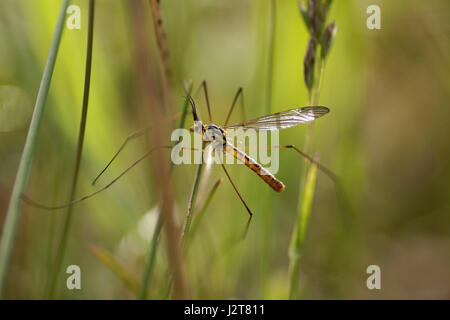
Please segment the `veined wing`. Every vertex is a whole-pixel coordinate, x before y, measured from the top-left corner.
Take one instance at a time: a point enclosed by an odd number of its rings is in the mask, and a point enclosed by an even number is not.
[[[303,123],[312,121],[328,113],[329,111],[328,107],[318,106],[312,106],[310,107],[297,108],[264,116],[242,122],[224,127],[226,129],[249,128],[259,130],[265,130],[267,131],[285,129]]]

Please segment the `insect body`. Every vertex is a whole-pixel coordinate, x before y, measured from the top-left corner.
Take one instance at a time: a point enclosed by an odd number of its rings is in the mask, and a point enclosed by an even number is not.
[[[285,185],[273,175],[266,169],[253,159],[243,152],[239,150],[235,147],[229,143],[226,143],[224,147],[224,151],[231,154],[237,159],[245,164],[249,168],[253,171],[267,183],[274,191],[279,192],[283,191],[285,189]]]
[[[190,99],[194,117],[194,132],[202,135],[202,140],[206,143],[211,143],[215,151],[231,154],[235,158],[243,163],[260,177],[276,192],[280,192],[285,189],[285,185],[266,169],[255,160],[250,157],[245,153],[237,149],[234,145],[227,141],[226,136],[226,130],[239,128],[270,131],[289,128],[298,124],[312,121],[324,115],[329,112],[328,108],[320,106],[297,108],[260,117],[232,125],[221,127],[214,124],[203,125],[199,119],[193,99]],[[287,148],[295,148],[292,146],[280,146]]]
[[[260,165],[257,161],[238,149],[232,144],[227,141],[226,136],[226,131],[221,127],[214,124],[211,124],[203,126],[199,121],[194,126],[194,132],[198,133],[202,135],[202,140],[206,143],[210,143],[215,151],[232,154],[231,155],[236,159],[243,163],[260,177],[274,190],[278,192],[284,191],[285,185],[280,181],[266,169]]]

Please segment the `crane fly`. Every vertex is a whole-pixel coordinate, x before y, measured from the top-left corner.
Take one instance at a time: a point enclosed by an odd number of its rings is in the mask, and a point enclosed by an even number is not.
[[[205,80],[202,84],[204,91],[208,112],[210,124],[204,125],[200,119],[194,101],[190,95],[188,95],[189,101],[191,105],[194,125],[190,130],[201,135],[203,143],[208,144],[213,144],[214,149],[221,148],[223,153],[231,154],[234,158],[243,163],[254,172],[267,184],[276,192],[282,192],[286,186],[265,168],[245,153],[241,151],[226,139],[226,131],[230,129],[252,129],[262,131],[271,131],[285,129],[304,123],[313,121],[329,112],[329,108],[322,106],[312,106],[296,108],[259,117],[231,125],[227,125],[238,97],[242,94],[242,87],[237,91],[226,119],[223,126],[212,124],[212,120],[207,88]],[[330,177],[334,182],[338,181],[336,175],[326,167],[293,145],[281,145],[274,148],[293,149],[305,158],[316,165],[322,171]],[[241,201],[246,208],[251,218],[253,214],[247,205],[230,176],[222,161],[221,165],[227,177]]]
[[[289,128],[302,123],[313,121],[329,112],[328,107],[316,106],[298,108],[263,116],[231,125],[226,125],[222,127],[214,124],[203,125],[198,116],[193,98],[189,97],[195,122],[193,131],[201,135],[203,142],[214,144],[222,148],[224,153],[229,153],[236,159],[240,161],[254,172],[276,192],[280,192],[285,189],[285,185],[266,169],[255,160],[235,147],[232,143],[228,142],[226,136],[227,129],[251,129],[263,131],[271,131]],[[283,146],[287,148],[292,146]]]
[[[212,144],[215,151],[218,147],[222,148],[223,154],[229,154],[239,161],[243,163],[254,172],[268,185],[276,192],[281,192],[285,189],[285,185],[266,169],[255,160],[237,148],[227,140],[226,134],[227,130],[240,128],[245,129],[252,129],[262,131],[271,131],[285,129],[304,123],[310,122],[328,113],[329,109],[323,106],[311,106],[292,109],[259,117],[254,119],[244,121],[237,124],[227,125],[237,100],[242,94],[242,87],[237,91],[226,119],[224,126],[213,125],[206,83],[204,80],[202,84],[207,105],[210,124],[203,124],[197,112],[194,100],[188,92],[187,98],[191,105],[194,125],[190,130],[197,134],[200,134],[205,145]],[[92,197],[108,188],[135,166],[153,153],[157,148],[157,146],[143,155],[114,179],[106,185],[98,190],[66,204],[57,206],[46,206],[29,199],[26,195],[22,195],[23,200],[29,204],[43,209],[52,210],[64,208],[80,202]],[[268,148],[293,149],[303,157],[316,165],[322,171],[331,178],[334,182],[338,181],[336,175],[326,167],[293,145],[282,145],[278,146],[273,146]],[[132,140],[141,136],[149,130],[145,129],[129,136],[103,170],[97,175],[92,184],[94,185],[97,180],[106,170],[128,143]],[[227,177],[241,201],[246,208],[251,218],[253,215],[234,183],[223,163],[220,163]],[[182,148],[203,152],[206,150],[191,148]],[[170,149],[174,146],[163,146],[161,147]]]

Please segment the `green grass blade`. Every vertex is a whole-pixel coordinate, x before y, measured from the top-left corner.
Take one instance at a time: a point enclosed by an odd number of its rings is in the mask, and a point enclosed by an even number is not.
[[[131,290],[138,296],[140,291],[138,279],[124,267],[109,251],[102,247],[97,246],[93,246],[91,249],[92,254],[121,279],[123,280],[127,287]]]
[[[87,118],[90,87],[92,60],[93,34],[95,10],[95,0],[90,0],[89,7],[88,32],[87,37],[86,62],[85,67],[84,93],[83,94],[82,111],[76,153],[75,165],[73,173],[69,199],[68,202],[72,202],[74,200],[78,179],[85,134]],[[54,269],[52,273],[49,289],[49,297],[52,298],[55,292],[56,285],[66,250],[67,244],[72,218],[73,206],[69,206],[66,213],[62,235],[60,240],[55,262]]]
[[[37,137],[47,98],[58,51],[64,26],[65,16],[69,0],[63,0],[51,44],[45,67],[36,101],[34,110],[17,173],[9,205],[7,212],[0,243],[0,299],[3,295],[3,292],[5,287],[12,249],[21,207],[21,198],[27,183],[32,165]]]
[[[199,164],[198,164],[194,179],[188,204],[188,206],[184,221],[181,237],[182,240],[184,243],[187,238],[189,231],[196,202],[199,187],[203,170],[203,161]],[[202,149],[205,148],[203,144]]]
[[[144,271],[143,279],[141,287],[140,299],[145,300],[147,297],[147,288],[151,278],[157,250],[161,231],[164,222],[161,214],[159,214],[156,228],[151,240],[150,249],[149,255],[147,261]],[[185,83],[185,89],[187,93],[183,106],[182,114],[178,124],[178,128],[183,128],[185,124],[186,117],[188,112],[187,112],[189,105],[189,97],[191,94],[193,86],[191,81],[189,84]],[[169,169],[172,173],[173,166],[173,162],[171,162]]]
[[[273,75],[273,70],[275,50],[276,23],[276,5],[275,0],[270,0],[270,16],[269,35],[268,54],[267,71],[266,104],[266,113],[268,114],[272,113],[271,109],[272,99]]]
[[[222,181],[222,177],[221,179],[220,177],[211,189],[210,193],[209,193],[205,202],[202,208],[199,212],[196,219],[194,221],[191,228],[191,237],[193,236],[206,212],[213,197]]]
[[[297,292],[299,276],[299,271],[300,261],[308,223],[315,191],[316,176],[317,172],[317,165],[311,164],[308,171],[304,184],[300,189],[301,195],[299,198],[299,210],[295,227],[292,235],[291,244],[289,252],[290,264],[290,290],[289,295],[290,299],[294,298]]]
[[[199,164],[198,164],[193,183],[186,213],[184,220],[181,236],[181,242],[186,248],[191,223],[194,209],[195,207],[198,192],[204,165],[203,161]],[[173,278],[170,274],[169,277],[167,289],[167,293],[170,294],[173,282]],[[205,143],[202,144],[202,149],[206,148],[205,147]]]

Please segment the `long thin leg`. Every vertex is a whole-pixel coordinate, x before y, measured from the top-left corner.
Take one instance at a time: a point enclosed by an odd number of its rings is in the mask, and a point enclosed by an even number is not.
[[[339,183],[339,179],[337,175],[331,170],[329,169],[318,161],[316,160],[293,145],[281,145],[279,146],[268,146],[265,148],[269,149],[273,149],[277,148],[282,149],[292,149],[294,150],[306,159],[312,163],[316,164],[318,168],[332,180],[336,183]],[[250,149],[247,147],[243,149]],[[259,150],[260,147],[255,148]]]
[[[241,87],[240,86],[238,90],[236,93],[231,106],[229,112],[225,121],[224,126],[227,126],[232,113],[235,105],[240,95],[242,98],[242,106],[243,116],[243,120],[245,120],[245,116],[243,96],[243,88]]]
[[[241,201],[244,205],[248,212],[251,218],[253,215],[253,214],[242,197],[240,193],[234,183],[225,167],[223,163],[221,163],[221,165],[227,177],[232,185],[234,189]]]
[[[148,132],[149,128],[145,128],[145,129],[138,131],[127,137],[121,146],[112,158],[99,174],[98,174],[92,182],[92,185],[95,185],[97,181],[101,176],[108,168],[111,164],[130,141],[142,136]]]
[[[228,179],[232,185],[234,189],[241,201],[243,203],[249,214],[249,218],[244,232],[243,234],[243,238],[245,238],[245,237],[248,232],[251,220],[252,220],[253,214],[244,200],[241,195],[230,176],[223,163],[221,163],[221,165]]]
[[[114,179],[109,183],[100,189],[87,195],[63,205],[57,206],[48,206],[40,204],[30,199],[24,194],[22,196],[23,200],[27,203],[35,207],[48,210],[54,210],[64,208],[80,202],[90,198],[103,191],[107,189],[117,181],[130,170],[143,160],[149,156],[157,148],[154,148],[142,156],[131,165],[122,172],[119,176]]]
[[[65,208],[81,202],[90,198],[107,189],[116,182],[122,177],[129,171],[142,161],[152,154],[158,147],[155,147],[146,153],[138,159],[121,173],[120,175],[115,178],[109,183],[100,189],[87,195],[63,205],[55,206],[48,206],[40,204],[32,200],[24,194],[22,194],[22,199],[27,203],[32,206],[48,210],[55,210]],[[188,150],[204,152],[205,150],[201,149],[189,148],[182,147],[182,149],[188,149]],[[171,149],[173,146],[161,146],[161,148]]]
[[[95,185],[97,181],[109,167],[116,158],[130,141],[142,136],[143,135],[147,133],[147,132],[152,128],[149,127],[142,129],[132,134],[126,138],[121,146],[118,150],[114,155],[113,157],[103,169],[95,178],[92,182],[93,183],[90,184]],[[179,112],[178,114],[174,115],[171,119],[167,120],[167,122],[170,122],[181,116],[180,115]]]
[[[199,88],[196,90],[195,95],[197,97],[198,92],[202,87],[203,89],[207,106],[208,115],[209,117],[209,121],[212,122],[212,117],[210,105],[208,92],[206,80],[203,80]]]
[[[313,158],[296,147],[297,146],[291,145],[284,145],[282,146],[277,146],[280,148],[293,149],[301,155],[312,163],[316,164],[318,168],[330,178],[334,182],[338,184],[339,183],[339,179],[337,175],[332,171]]]

